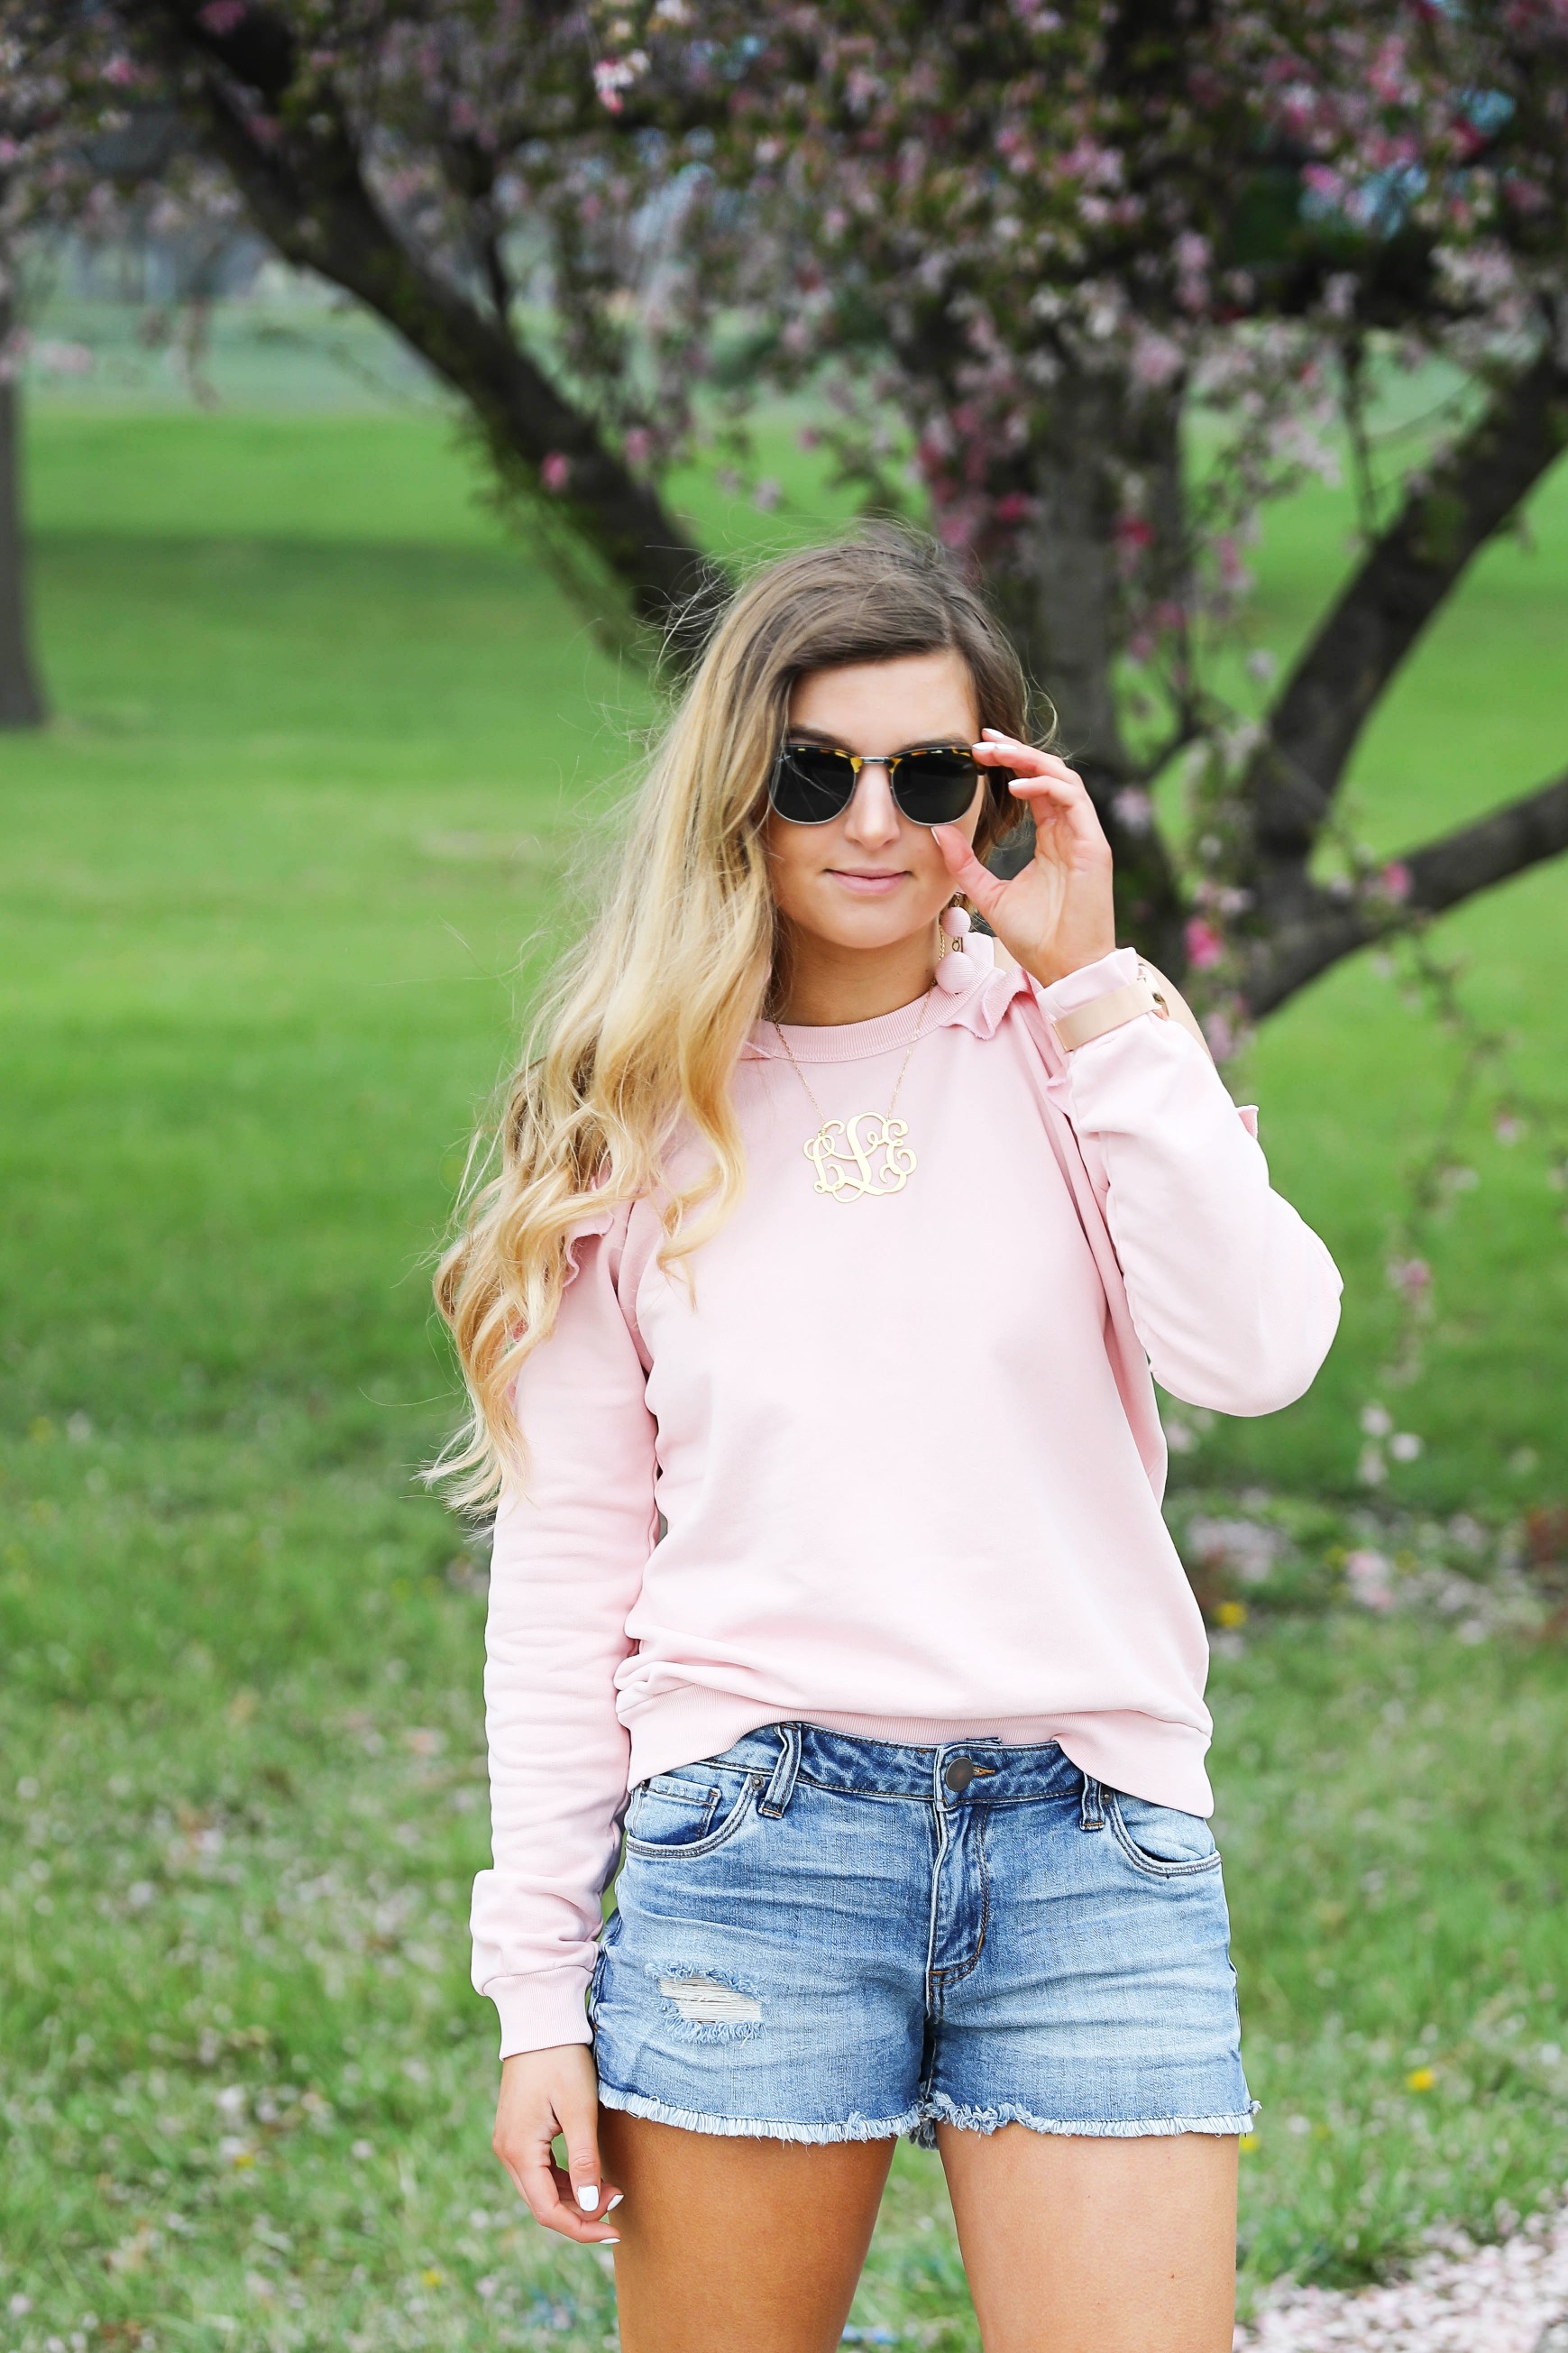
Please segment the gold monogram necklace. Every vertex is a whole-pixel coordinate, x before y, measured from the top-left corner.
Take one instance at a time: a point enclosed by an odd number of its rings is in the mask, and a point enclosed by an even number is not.
[[[828,1118],[810,1087],[778,1022],[773,1024],[790,1063],[823,1124],[802,1149],[816,1170],[816,1191],[841,1201],[884,1197],[904,1189],[917,1165],[915,1153],[908,1143],[908,1124],[893,1117],[903,1082],[935,990],[929,987],[886,1113],[859,1113],[844,1119]]]

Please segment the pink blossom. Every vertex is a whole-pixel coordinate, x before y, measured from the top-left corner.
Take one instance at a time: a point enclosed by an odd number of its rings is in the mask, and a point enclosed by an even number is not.
[[[1227,589],[1236,589],[1245,585],[1249,577],[1234,534],[1221,534],[1215,544],[1221,580]]]
[[[1509,174],[1502,183],[1502,193],[1505,198],[1515,209],[1522,214],[1532,216],[1543,210],[1548,203],[1547,193],[1538,182],[1518,174]]]
[[[1151,828],[1153,819],[1153,805],[1148,793],[1140,787],[1127,786],[1116,791],[1111,804],[1116,819],[1125,830],[1135,835],[1146,834]]]
[[[90,347],[79,343],[45,340],[38,343],[33,347],[33,357],[37,364],[47,373],[61,375],[85,376],[92,372],[95,365],[95,355]]]
[[[1389,861],[1381,871],[1378,879],[1380,888],[1384,895],[1398,903],[1403,903],[1408,900],[1412,886],[1412,877],[1408,865],[1403,860]]]
[[[1327,203],[1338,203],[1345,195],[1345,181],[1338,171],[1325,165],[1309,164],[1302,170],[1301,180],[1308,190]]]
[[[1352,1599],[1364,1607],[1380,1612],[1393,1608],[1394,1595],[1392,1566],[1384,1555],[1373,1549],[1359,1549],[1351,1553],[1345,1563],[1345,1574]]]
[[[1184,941],[1188,961],[1194,969],[1201,971],[1212,969],[1223,960],[1225,954],[1225,944],[1218,933],[1201,917],[1193,917],[1185,923]]]
[[[247,14],[246,0],[205,0],[205,5],[198,11],[198,20],[205,29],[218,37],[223,37],[236,29]]]
[[[644,467],[652,457],[654,448],[654,437],[647,427],[634,426],[625,435],[624,448],[627,461],[634,467]]]
[[[1382,45],[1369,78],[1373,92],[1386,104],[1396,104],[1408,96],[1408,81],[1402,45],[1396,38],[1390,38]]]
[[[1131,365],[1134,381],[1151,389],[1160,390],[1180,374],[1185,363],[1182,346],[1171,337],[1152,329],[1137,334],[1132,346]]]
[[[1134,513],[1124,513],[1118,518],[1114,526],[1114,544],[1118,572],[1124,580],[1129,580],[1135,575],[1147,551],[1153,543],[1154,532],[1147,518]]]
[[[1432,1271],[1427,1262],[1417,1257],[1390,1261],[1385,1271],[1389,1285],[1409,1303],[1417,1304],[1426,1297],[1432,1282]]]
[[[647,69],[647,58],[644,53],[637,51],[625,58],[607,57],[595,62],[592,70],[596,96],[608,113],[616,114],[624,110],[624,91],[637,81]]]
[[[1225,1013],[1217,1010],[1205,1015],[1201,1025],[1211,1053],[1215,1062],[1221,1064],[1230,1060],[1237,1049],[1237,1036],[1232,1023]]]
[[[541,483],[547,492],[558,494],[565,491],[571,476],[571,460],[564,453],[552,451],[544,458],[540,469]]]

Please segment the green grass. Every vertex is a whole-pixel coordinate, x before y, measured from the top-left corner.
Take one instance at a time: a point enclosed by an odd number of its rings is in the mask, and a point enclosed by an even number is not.
[[[174,417],[59,404],[32,421],[41,645],[58,717],[46,736],[0,744],[5,833],[0,1275],[1,2027],[8,2160],[0,2179],[1,2297],[28,2296],[0,2348],[40,2353],[48,2337],[204,2347],[601,2345],[612,2321],[604,2274],[521,2222],[487,2154],[491,2031],[465,1985],[467,1882],[483,1852],[478,1681],[481,1614],[458,1532],[412,1479],[451,1411],[449,1372],[430,1331],[426,1264],[463,1149],[647,703],[473,495],[473,476],[431,415]],[[1551,1921],[1564,1870],[1563,1651],[1338,1619],[1265,1633],[1217,1672],[1218,1782],[1262,2137],[1245,2160],[1247,2274],[1351,2275],[1399,2256],[1437,2215],[1487,2226],[1559,2184],[1568,2159],[1563,2072],[1542,2049],[1568,2040]],[[1441,1057],[1381,983],[1353,967],[1269,1025],[1253,1074],[1279,1179],[1330,1238],[1351,1280],[1345,1340],[1312,1400],[1269,1423],[1205,1438],[1191,1475],[1346,1487],[1385,1316],[1379,1269],[1396,1166],[1441,1089]],[[1561,1208],[1523,1148],[1489,1151],[1445,1242],[1441,1343],[1401,1418],[1430,1440],[1400,1493],[1442,1507],[1563,1493],[1557,1402],[1568,1374]],[[1371,739],[1360,768],[1368,828],[1386,845],[1542,775],[1563,754],[1546,659],[1563,612],[1568,521],[1560,482],[1538,504],[1539,553],[1498,549]],[[1476,960],[1477,997],[1518,1024],[1528,1060],[1548,1077],[1564,1039],[1562,872],[1501,892],[1449,928]],[[937,2176],[904,2151],[857,2317],[972,2341]],[[1267,583],[1287,628],[1335,571],[1343,510],[1325,497],[1279,519]],[[820,491],[791,459],[795,509],[768,522],[708,498],[708,527],[732,543],[802,529]]]

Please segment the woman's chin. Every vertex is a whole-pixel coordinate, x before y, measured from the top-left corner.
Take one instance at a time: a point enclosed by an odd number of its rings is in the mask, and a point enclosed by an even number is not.
[[[833,884],[813,894],[810,907],[789,912],[796,931],[837,948],[872,952],[891,949],[931,929],[945,900],[930,906],[925,892],[918,896],[906,884],[894,892],[862,896]]]
[[[840,914],[834,919],[801,928],[834,948],[868,953],[887,952],[930,930],[935,917],[910,923],[907,910],[868,907],[852,914]]]

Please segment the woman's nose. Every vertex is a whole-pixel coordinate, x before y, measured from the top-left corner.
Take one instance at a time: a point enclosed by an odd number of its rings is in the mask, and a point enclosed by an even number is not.
[[[847,828],[849,838],[867,847],[882,844],[897,837],[899,822],[897,807],[892,797],[889,768],[885,761],[868,759],[862,763],[848,811]]]

